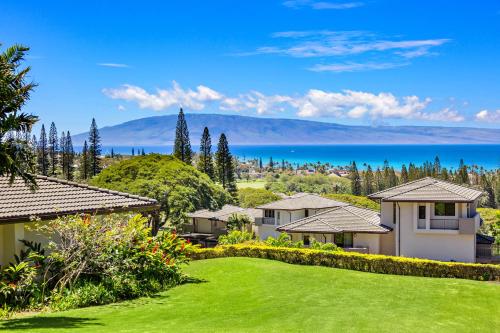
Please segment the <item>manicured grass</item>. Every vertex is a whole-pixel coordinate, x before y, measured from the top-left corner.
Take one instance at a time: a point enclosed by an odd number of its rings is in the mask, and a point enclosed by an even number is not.
[[[266,181],[262,179],[254,179],[256,180],[245,181],[247,180],[242,180],[237,182],[237,186],[239,189],[244,188],[265,188]]]
[[[5,331],[23,329],[30,332],[152,332],[342,332],[348,331],[355,332],[495,332],[500,326],[500,284],[463,280],[441,279],[382,275],[322,267],[292,265],[275,261],[247,258],[224,258],[192,262],[185,270],[193,277],[199,279],[199,283],[189,283],[163,293],[158,297],[117,304],[16,319],[1,323],[0,329]]]

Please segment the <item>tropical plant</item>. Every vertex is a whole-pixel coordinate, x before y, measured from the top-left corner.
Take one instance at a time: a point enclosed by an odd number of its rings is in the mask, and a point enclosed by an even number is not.
[[[292,241],[290,236],[286,233],[280,233],[280,235],[276,238],[275,238],[271,236],[267,238],[264,242],[265,245],[276,247],[300,248],[304,247],[304,245],[302,241],[294,242]]]
[[[13,45],[0,54],[0,176],[8,176],[11,184],[17,176],[21,178],[31,187],[36,188],[36,181],[33,175],[35,171],[35,166],[33,162],[33,151],[30,147],[28,140],[23,136],[14,136],[13,133],[29,133],[32,127],[38,119],[36,116],[21,112],[21,109],[29,99],[30,95],[36,84],[32,82],[26,82],[31,67],[20,68],[21,64],[29,48],[21,45]]]
[[[233,230],[228,233],[229,234],[219,236],[218,240],[218,244],[222,245],[235,244],[244,243],[252,241],[253,237],[253,234],[249,232],[237,230]]]
[[[246,228],[252,224],[252,220],[247,214],[232,213],[228,219],[227,224],[227,229],[230,230],[240,230],[244,231]]]

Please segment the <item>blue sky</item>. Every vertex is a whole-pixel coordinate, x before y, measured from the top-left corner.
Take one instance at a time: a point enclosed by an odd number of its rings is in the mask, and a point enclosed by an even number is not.
[[[496,1],[440,1],[324,0],[270,1],[23,1],[3,0],[0,4],[0,42],[5,46],[20,42],[31,47],[29,63],[32,67],[32,78],[39,84],[25,110],[40,116],[45,124],[55,121],[60,131],[64,129],[77,133],[87,130],[93,116],[101,127],[148,116],[176,113],[181,104],[187,112],[240,114],[267,117],[297,118],[360,125],[419,125],[500,127],[500,2]]]

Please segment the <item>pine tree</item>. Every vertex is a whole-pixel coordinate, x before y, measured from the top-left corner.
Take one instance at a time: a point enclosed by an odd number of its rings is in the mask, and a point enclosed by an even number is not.
[[[393,167],[391,167],[389,173],[389,187],[393,187],[398,185],[398,178]]]
[[[93,117],[89,135],[89,152],[88,150],[90,167],[89,172],[89,177],[92,177],[98,174],[101,170],[101,161],[100,157],[101,153],[101,147],[99,131],[98,130],[95,119]]]
[[[409,177],[407,169],[405,164],[403,164],[401,170],[401,183],[407,183],[409,181]]]
[[[361,195],[362,193],[361,183],[361,179],[355,162],[353,160],[350,170],[351,187],[351,191],[353,195]]]
[[[66,160],[66,173],[65,178],[70,181],[74,179],[74,149],[73,147],[71,135],[69,131],[67,131],[66,136],[65,144]]]
[[[449,179],[449,174],[447,168],[444,168],[444,166],[441,170],[440,178],[443,180],[448,181]]]
[[[259,169],[261,172],[263,168],[263,164],[261,156],[259,159]]]
[[[215,155],[216,165],[216,172],[218,181],[222,184],[223,188],[227,190],[232,196],[234,200],[237,200],[237,191],[235,177],[235,165],[228,147],[228,143],[226,137],[224,133],[222,133],[218,142],[217,151]]]
[[[441,173],[441,167],[440,160],[438,156],[436,156],[434,161],[432,175],[434,177],[439,177]]]
[[[40,138],[38,142],[37,155],[37,169],[38,173],[39,173],[46,176],[49,174],[49,155],[47,139],[45,128],[43,124],[42,125],[40,134]]]
[[[376,189],[377,191],[381,191],[385,189],[383,178],[380,168],[377,168],[376,172],[375,173],[375,181]]]
[[[461,158],[457,176],[457,182],[461,184],[469,184],[469,178],[468,174],[467,167],[464,163],[463,158],[462,160]]]
[[[135,156],[135,150],[133,147],[131,151],[131,156]]]
[[[192,151],[190,143],[188,127],[185,118],[182,107],[181,107],[178,117],[177,121],[173,155],[180,160],[187,164],[192,165]]]
[[[363,190],[363,191],[365,195],[369,195],[373,193],[374,191],[374,186],[373,188],[374,180],[374,175],[372,169],[370,165],[368,165],[367,168],[366,172],[364,173]]]
[[[61,133],[60,142],[60,156],[59,160],[60,160],[62,174],[63,178],[66,178],[67,172],[67,160],[66,141],[66,135],[64,131]]]
[[[57,134],[57,130],[54,122],[52,122],[50,127],[48,140],[49,160],[49,174],[52,176],[56,176],[57,172],[58,162],[59,147],[59,143]]]
[[[32,153],[34,161],[34,165],[38,164],[37,163],[37,159],[38,143],[36,136],[36,135],[33,134],[30,144],[32,151]]]
[[[90,174],[90,161],[88,147],[87,141],[85,139],[80,158],[80,166],[79,173],[80,179],[85,180],[89,178]]]
[[[271,155],[269,162],[269,167],[271,171],[274,171],[274,164],[272,156]]]
[[[145,156],[146,154],[144,148],[142,148],[141,152],[141,156]]]
[[[213,180],[215,179],[213,160],[211,138],[209,131],[207,127],[205,127],[202,136],[200,144],[199,159],[197,167],[200,171],[206,174]]]
[[[111,158],[114,158],[115,157],[114,150],[115,149],[111,148],[111,155],[110,153]]]

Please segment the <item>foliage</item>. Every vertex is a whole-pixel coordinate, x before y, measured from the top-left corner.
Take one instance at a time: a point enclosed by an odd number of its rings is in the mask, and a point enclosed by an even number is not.
[[[251,226],[252,222],[252,220],[249,216],[245,214],[234,213],[229,216],[227,223],[227,229],[230,230],[245,230],[246,227]]]
[[[61,138],[60,150],[61,158],[60,156],[62,175],[64,179],[70,180],[74,180],[74,150],[71,135],[69,131],[66,133],[63,132]],[[84,153],[87,154],[87,152]]]
[[[38,142],[37,151],[37,173],[47,176],[49,172],[49,152],[46,133],[45,128],[43,123],[42,125],[40,135]]]
[[[87,141],[85,139],[84,143],[80,157],[79,168],[79,178],[82,180],[86,180],[89,178],[90,174],[90,161],[88,147]]]
[[[101,162],[101,141],[97,125],[95,120],[93,117],[89,133],[89,141],[88,139],[89,146],[88,155],[90,169],[89,167],[89,176],[94,176],[98,174],[102,169]]]
[[[299,241],[300,242],[292,242],[291,238],[290,237],[287,233],[280,233],[280,234],[277,239],[271,236],[266,239],[263,243],[268,246],[279,247],[301,248],[305,246],[304,245],[303,242]]]
[[[96,186],[154,198],[159,201],[164,215],[164,221],[173,226],[178,226],[185,222],[187,213],[203,208],[215,210],[230,202],[232,197],[219,186],[215,184],[203,173],[171,156],[156,154],[149,154],[145,156],[137,156],[126,160],[122,160],[108,167],[97,176],[92,179],[91,184]]]
[[[309,248],[312,249],[326,251],[342,251],[344,250],[336,245],[337,244],[331,243],[323,243],[318,241],[313,238],[310,243]]]
[[[362,181],[360,176],[355,162],[352,162],[351,168],[350,169],[350,173],[349,177],[351,181],[351,193],[354,195],[361,195],[362,189],[362,184],[361,186]]]
[[[221,235],[218,239],[218,244],[222,245],[235,244],[245,243],[251,241],[253,238],[253,234],[249,232],[237,230],[233,230],[228,233],[229,234],[223,235]]]
[[[19,45],[13,45],[0,54],[0,176],[8,176],[12,183],[16,177],[21,177],[30,187],[36,188],[36,181],[32,174],[35,172],[35,166],[33,162],[33,151],[29,144],[29,133],[33,125],[37,122],[38,117],[21,112],[21,109],[29,99],[30,95],[36,84],[32,82],[26,82],[30,71],[30,67],[20,67],[29,48]],[[19,134],[15,136],[12,134]]]
[[[57,133],[57,130],[54,122],[52,122],[50,126],[49,134],[48,139],[49,164],[50,168],[49,169],[49,174],[52,176],[56,176],[57,174],[58,159],[59,149],[59,145]]]
[[[209,131],[207,127],[205,127],[202,136],[200,146],[199,159],[197,165],[198,170],[208,175],[210,179],[215,180],[215,174],[213,161],[213,157],[211,149],[212,145],[211,144],[211,139]]]
[[[189,133],[183,110],[181,107],[178,117],[177,121],[175,138],[173,155],[180,160],[189,165],[191,165],[192,161],[192,151],[189,137]]]
[[[267,182],[265,188],[275,193],[286,193],[305,192],[321,194],[338,193],[349,193],[349,179],[339,177],[329,176],[321,174],[304,175],[282,174],[278,175],[270,175],[266,177]]]
[[[238,193],[239,203],[241,207],[248,208],[252,208],[275,201],[282,199],[280,196],[268,190],[260,188],[254,188],[248,187],[246,188],[239,188]]]
[[[371,210],[379,211],[380,209],[380,205],[376,202],[363,196],[357,196],[349,194],[327,194],[323,196],[325,197],[333,200],[345,202],[359,207],[373,209]]]
[[[228,142],[224,133],[222,133],[219,140],[215,157],[216,172],[217,180],[221,183],[223,188],[227,190],[233,197],[236,202],[237,198],[237,190],[235,176],[235,163],[233,159],[229,149]]]
[[[478,208],[477,211],[479,212],[484,223],[481,227],[481,231],[486,234],[495,237],[495,242],[500,244],[500,209],[484,208]]]
[[[225,257],[248,257],[277,260],[293,264],[312,265],[341,268],[375,273],[432,277],[455,278],[478,280],[500,281],[500,266],[488,264],[473,264],[453,262],[444,262],[422,259],[400,257],[380,255],[363,254],[351,252],[336,252],[308,249],[276,247],[257,245],[227,245],[210,248],[195,249],[191,256],[194,260]]]

